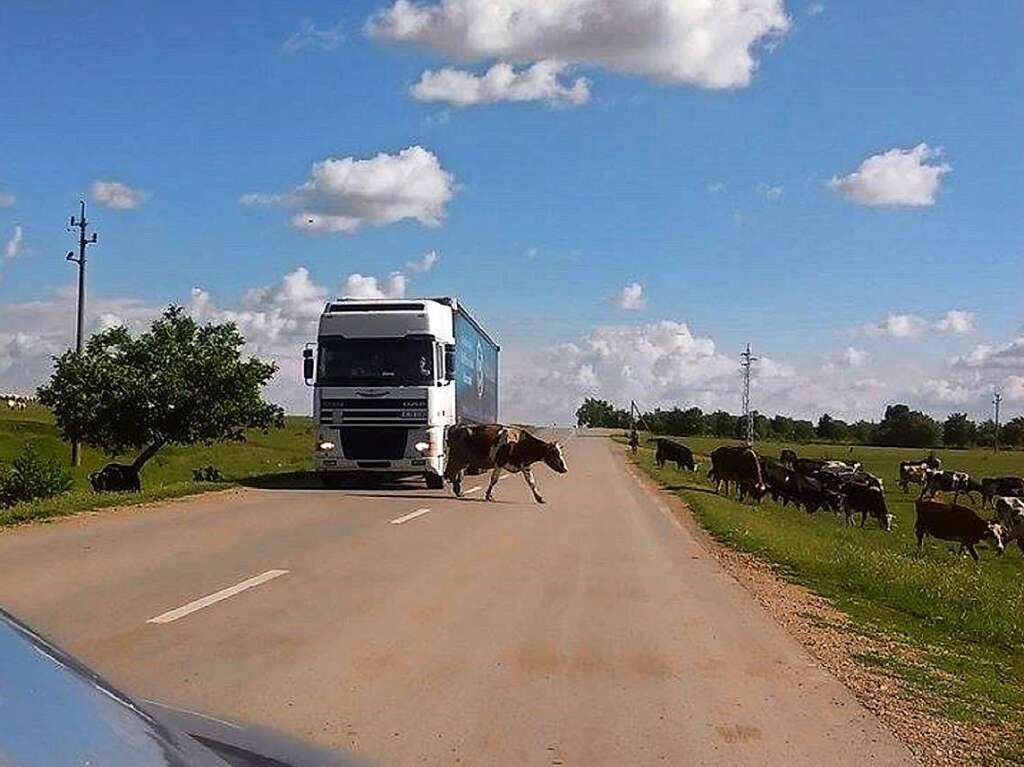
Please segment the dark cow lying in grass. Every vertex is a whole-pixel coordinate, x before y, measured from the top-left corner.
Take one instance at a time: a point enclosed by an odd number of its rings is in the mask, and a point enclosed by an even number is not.
[[[923,540],[926,535],[948,541],[956,541],[961,543],[961,549],[966,548],[974,560],[978,561],[979,557],[974,547],[984,539],[994,539],[997,552],[1001,555],[1004,550],[1004,529],[1001,524],[985,520],[968,507],[933,500],[919,499],[916,502],[916,516],[915,532],[919,549],[922,545]]]
[[[655,460],[658,467],[663,467],[666,462],[674,462],[679,470],[696,471],[697,465],[692,452],[689,447],[667,439],[660,438],[655,440],[656,444]]]
[[[91,473],[89,477],[90,483],[94,492],[141,492],[141,482],[139,472],[133,465],[109,463],[99,471]]]
[[[494,486],[498,482],[502,470],[522,473],[537,503],[545,503],[538,491],[531,467],[534,463],[542,461],[559,474],[568,472],[561,444],[557,442],[547,442],[535,437],[519,427],[491,424],[457,426],[450,429],[448,435],[448,461],[444,476],[451,482],[455,496],[462,497],[461,483],[465,473],[479,473],[487,468],[492,470],[485,498],[491,500]]]

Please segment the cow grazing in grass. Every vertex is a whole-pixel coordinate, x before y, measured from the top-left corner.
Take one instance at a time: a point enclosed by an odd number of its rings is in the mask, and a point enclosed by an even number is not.
[[[980,482],[983,506],[991,504],[996,496],[1024,498],[1024,478],[1010,476],[1008,477],[990,477],[982,478]]]
[[[852,524],[852,517],[859,512],[861,516],[861,527],[865,527],[866,519],[870,516],[877,520],[886,531],[892,531],[893,515],[888,511],[883,492],[879,488],[866,484],[852,481],[844,484],[841,491],[847,524]]]
[[[518,427],[495,424],[482,425],[464,425],[451,428],[448,434],[448,460],[444,476],[452,483],[455,496],[462,497],[461,483],[465,472],[476,473],[491,468],[491,477],[485,496],[486,500],[491,500],[494,486],[498,482],[502,469],[511,473],[522,473],[537,503],[545,502],[538,491],[531,467],[534,463],[543,462],[560,474],[568,471],[560,442],[546,442]]]
[[[791,500],[795,501],[793,495],[794,481],[794,472],[783,463],[777,462],[766,458],[762,463],[762,474],[772,500],[787,505]]]
[[[974,560],[978,561],[979,557],[974,547],[983,540],[988,539],[994,540],[997,553],[1002,554],[1004,550],[1004,529],[1001,524],[985,520],[968,507],[919,498],[916,502],[916,515],[915,532],[919,549],[922,545],[924,537],[929,535],[942,540],[960,542],[962,547],[967,549]]]
[[[720,490],[723,484],[728,495],[730,481],[736,485],[738,497],[742,500],[747,494],[758,502],[768,490],[761,471],[761,462],[755,451],[747,446],[721,446],[712,451],[710,456],[712,465],[707,476],[716,483],[716,491]]]
[[[929,471],[936,471],[941,469],[941,462],[935,455],[918,461],[901,461],[899,465],[899,479],[898,484],[903,492],[907,494],[909,484],[925,485]]]
[[[666,462],[674,462],[679,470],[696,471],[697,467],[692,451],[689,447],[667,439],[660,438],[656,440],[655,460],[658,467],[663,467]]]
[[[1024,499],[1014,496],[995,496],[993,500],[996,513],[996,521],[1002,525],[1005,532],[1003,544],[1007,544],[1015,539],[1023,555],[1024,553]]]
[[[779,459],[780,463],[789,468],[792,469],[794,464],[798,457],[796,451],[790,448],[783,448],[780,452]]]
[[[109,463],[99,471],[91,473],[89,477],[90,483],[94,492],[141,492],[140,472],[132,465],[115,463]]]

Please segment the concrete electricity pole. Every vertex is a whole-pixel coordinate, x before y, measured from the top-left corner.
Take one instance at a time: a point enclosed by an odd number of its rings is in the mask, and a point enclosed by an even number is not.
[[[1001,391],[996,389],[993,396],[994,414],[994,439],[993,444],[994,448],[994,452],[998,452],[999,448],[999,428],[1000,408],[1002,397]]]
[[[85,297],[85,281],[86,247],[97,242],[97,235],[94,231],[88,238],[86,232],[89,223],[86,218],[85,203],[83,199],[80,203],[80,217],[71,216],[68,232],[73,228],[79,229],[78,255],[73,251],[69,251],[66,260],[77,263],[79,268],[78,279],[77,317],[76,332],[76,353],[81,355],[83,344]],[[71,447],[71,462],[73,466],[79,466],[81,462],[80,449],[80,444],[76,440]]]
[[[748,343],[745,350],[741,355],[741,366],[743,377],[743,413],[746,420],[746,440],[748,445],[753,445],[754,437],[754,417],[750,405],[750,386],[752,365],[759,359],[751,354],[751,345]]]

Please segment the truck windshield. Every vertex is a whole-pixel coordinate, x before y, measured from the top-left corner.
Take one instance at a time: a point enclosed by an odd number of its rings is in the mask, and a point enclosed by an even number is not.
[[[425,339],[389,338],[357,339],[332,338],[320,340],[318,359],[318,383],[328,385],[420,385],[432,383],[434,379],[434,354],[432,341]]]

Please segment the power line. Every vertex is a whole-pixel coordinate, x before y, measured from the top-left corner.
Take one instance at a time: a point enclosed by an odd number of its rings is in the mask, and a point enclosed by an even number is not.
[[[86,232],[89,223],[86,218],[85,203],[83,199],[80,203],[80,215],[78,219],[72,214],[68,230],[79,229],[78,255],[73,251],[68,252],[66,260],[77,263],[79,268],[78,277],[77,318],[76,331],[76,354],[81,355],[83,346],[84,315],[85,303],[85,280],[86,246],[97,243],[97,235],[95,231],[88,237]],[[73,466],[79,466],[81,461],[80,452],[80,444],[73,440],[71,448],[71,461]]]
[[[744,352],[741,353],[741,367],[743,378],[743,414],[746,421],[746,440],[748,445],[752,445],[754,440],[754,421],[753,412],[750,406],[750,389],[752,366],[759,359],[751,354],[751,345],[748,343]]]

